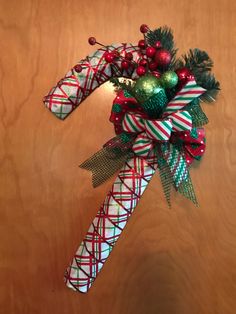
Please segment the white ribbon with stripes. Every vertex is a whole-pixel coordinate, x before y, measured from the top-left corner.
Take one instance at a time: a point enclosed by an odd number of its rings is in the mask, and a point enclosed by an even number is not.
[[[184,131],[192,129],[192,119],[190,114],[186,111],[180,111],[170,115],[162,120],[154,120],[144,119],[141,115],[135,114],[127,113],[124,118],[122,124],[124,131],[131,133],[138,133],[133,146],[133,151],[138,155],[144,157],[148,156],[153,147],[155,142],[164,142],[169,141],[172,132],[177,132]]]

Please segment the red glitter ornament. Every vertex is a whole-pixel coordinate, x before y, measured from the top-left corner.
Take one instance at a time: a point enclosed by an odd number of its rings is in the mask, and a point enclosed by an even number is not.
[[[168,50],[164,49],[160,49],[156,51],[155,58],[156,63],[157,61],[158,66],[162,67],[166,67],[170,64],[171,60],[171,54]]]
[[[127,70],[129,68],[130,64],[130,62],[126,60],[122,60],[121,64],[121,68],[125,70]]]
[[[145,24],[142,24],[140,27],[140,32],[143,33],[147,33],[149,31],[149,27]]]
[[[142,66],[138,66],[136,70],[136,72],[139,76],[143,76],[146,72],[146,71],[145,67]]]
[[[77,64],[74,68],[74,69],[77,73],[81,72],[83,68],[82,67],[80,64]]]
[[[153,47],[147,47],[146,49],[146,53],[147,57],[151,57],[150,58],[154,57],[155,53],[156,53],[156,49]]]
[[[138,46],[140,49],[144,49],[146,45],[145,42],[145,40],[141,39],[140,41],[139,39]]]
[[[188,78],[191,74],[190,70],[188,68],[184,67],[184,68],[179,69],[175,71],[178,77],[179,81],[184,81],[188,80]]]
[[[130,52],[129,52],[125,54],[125,59],[130,60],[134,59],[133,58],[133,54]]]
[[[94,37],[89,37],[88,42],[90,45],[95,45],[96,43],[96,38]]]
[[[112,63],[113,62],[115,57],[114,53],[110,52],[106,52],[104,57],[105,57],[106,62],[108,63]]]

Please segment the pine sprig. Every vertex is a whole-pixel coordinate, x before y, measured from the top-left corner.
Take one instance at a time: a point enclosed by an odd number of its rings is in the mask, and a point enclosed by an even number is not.
[[[173,35],[172,30],[166,26],[153,30],[155,31],[150,31],[146,34],[146,38],[148,45],[153,46],[154,46],[157,41],[160,41],[162,45],[163,48],[169,51],[170,51],[172,58],[174,58],[176,54],[177,50],[175,47]]]
[[[176,60],[172,67],[173,70],[177,70],[177,69],[185,67],[189,69],[193,74],[198,84],[199,85],[206,89],[206,92],[199,97],[203,101],[210,102],[215,101],[217,95],[220,89],[220,84],[210,72],[213,66],[213,62],[209,56],[206,52],[195,48],[194,50],[190,49],[188,53],[184,55],[180,59]]]
[[[182,56],[182,58],[178,59],[175,63],[175,69],[186,67],[196,76],[200,74],[201,73],[210,71],[213,66],[213,62],[210,58],[208,54],[204,51],[203,51],[196,48],[194,50],[190,49],[189,52]]]
[[[212,102],[216,100],[217,95],[220,90],[220,84],[215,78],[213,74],[209,73],[202,73],[197,76],[196,77],[196,82],[201,86],[206,89],[206,92],[204,93],[200,96],[200,100],[206,102]]]

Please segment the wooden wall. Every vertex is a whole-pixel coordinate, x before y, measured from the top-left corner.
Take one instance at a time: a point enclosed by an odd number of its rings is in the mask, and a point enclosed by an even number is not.
[[[232,0],[164,0],[116,0],[80,1],[72,0],[0,0],[0,232],[0,314],[104,314],[108,313],[117,314],[234,314],[236,310],[236,246],[235,161],[236,69],[236,2]],[[198,47],[208,51],[215,63],[214,73],[221,82],[222,91],[217,103],[203,105],[211,122],[206,126],[207,136],[207,151],[201,164],[192,170],[192,177],[200,204],[198,209],[179,195],[173,194],[173,208],[169,210],[164,199],[158,176],[153,179],[117,245],[89,293],[84,295],[66,288],[63,282],[63,273],[111,185],[114,178],[95,190],[91,186],[91,174],[77,167],[82,161],[100,148],[104,142],[113,136],[113,128],[108,119],[114,94],[107,84],[99,88],[64,122],[57,119],[43,106],[42,98],[49,90],[75,63],[95,49],[87,44],[87,38],[94,34],[102,43],[123,42],[137,42],[140,38],[139,25],[146,22],[152,29],[165,24],[173,28],[176,41],[180,54],[191,48]]]

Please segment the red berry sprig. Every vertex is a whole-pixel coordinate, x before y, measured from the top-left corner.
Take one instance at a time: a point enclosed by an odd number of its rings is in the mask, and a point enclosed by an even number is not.
[[[142,76],[146,74],[146,68],[143,66],[139,65],[136,70],[137,75]]]
[[[142,24],[140,27],[140,32],[144,34],[148,32],[150,30],[148,26],[146,24]]]
[[[79,64],[77,64],[74,68],[74,70],[78,73],[80,73],[83,69],[81,65]]]
[[[140,49],[145,49],[146,45],[145,41],[146,40],[142,39],[140,41],[139,39],[138,46]]]
[[[152,58],[155,56],[156,51],[157,50],[153,47],[150,46],[146,48],[146,56]]]

